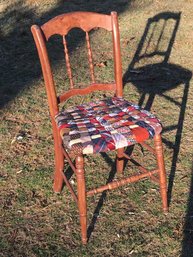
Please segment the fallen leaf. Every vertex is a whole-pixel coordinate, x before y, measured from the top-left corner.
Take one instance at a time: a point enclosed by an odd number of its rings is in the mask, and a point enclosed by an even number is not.
[[[107,61],[103,61],[105,62],[96,63],[95,66],[99,67],[103,67],[102,68],[107,66]]]

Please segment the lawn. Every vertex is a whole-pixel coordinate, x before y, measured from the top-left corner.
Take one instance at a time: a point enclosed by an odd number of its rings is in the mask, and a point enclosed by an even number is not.
[[[193,84],[192,79],[193,61],[193,24],[192,19],[193,1],[165,0],[107,0],[103,1],[75,0],[70,1],[54,0],[9,0],[0,2],[0,68],[1,72],[0,87],[1,122],[0,127],[0,158],[1,162],[0,177],[1,194],[0,199],[0,257],[77,256],[120,256],[143,257],[147,256],[188,257],[193,256],[193,120]],[[165,216],[162,212],[158,186],[146,180],[89,198],[88,203],[88,214],[91,234],[88,245],[82,247],[80,238],[78,212],[65,186],[61,194],[55,194],[52,189],[54,164],[53,155],[53,141],[46,96],[41,70],[30,28],[35,23],[40,25],[55,16],[64,12],[78,10],[108,13],[112,10],[119,12],[119,19],[123,68],[124,95],[127,100],[137,103],[157,114],[163,125],[163,138],[168,185],[169,213]],[[112,74],[112,61],[107,42],[108,34],[97,30],[91,34],[92,45],[96,47],[94,54],[96,75],[98,79],[111,80]],[[96,186],[108,180],[109,172],[113,173],[115,152],[108,155],[89,156],[85,158],[88,187]],[[76,83],[88,80],[85,50],[82,33],[79,31],[79,41],[75,40],[72,31],[70,54]],[[53,67],[59,92],[67,87],[68,81],[62,52],[51,43],[49,47],[52,53]],[[136,154],[139,158],[144,157],[144,162],[152,166],[152,161],[138,145]],[[80,98],[76,96],[75,101],[79,102]],[[98,50],[102,45],[102,53]],[[70,179],[76,184],[74,177]],[[81,49],[81,56],[77,53]],[[52,41],[58,41],[57,37]]]

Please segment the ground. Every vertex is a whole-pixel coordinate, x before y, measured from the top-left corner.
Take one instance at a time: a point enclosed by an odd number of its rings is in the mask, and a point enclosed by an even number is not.
[[[192,116],[193,94],[192,72],[193,68],[193,26],[192,17],[193,1],[165,0],[111,0],[99,1],[25,0],[0,2],[0,33],[1,37],[0,50],[0,66],[1,70],[0,87],[1,110],[0,139],[1,145],[0,150],[1,168],[0,173],[1,205],[0,255],[8,257],[31,256],[135,256],[175,256],[188,257],[193,256],[193,162],[192,154],[193,144],[193,121]],[[147,180],[93,197],[88,199],[90,230],[92,231],[88,245],[82,247],[80,239],[78,213],[75,204],[66,188],[59,194],[55,194],[52,189],[54,163],[53,158],[53,141],[42,73],[30,29],[32,24],[42,24],[51,18],[61,13],[76,10],[108,13],[112,10],[118,11],[119,17],[123,69],[124,93],[127,100],[135,102],[157,114],[163,125],[163,140],[168,183],[168,198],[170,206],[167,216],[162,213],[158,187]],[[112,63],[107,40],[108,36],[103,32],[95,31],[91,37],[93,44],[98,49],[94,53],[96,74],[102,73],[101,78],[110,81],[112,76]],[[114,164],[114,153],[109,156],[86,157],[87,186],[91,187],[108,179],[108,172]],[[72,47],[70,51],[75,81],[81,82],[87,78],[86,66],[80,57],[85,58],[81,32],[78,41],[74,41],[74,34],[71,38]],[[59,91],[66,87],[68,81],[65,68],[61,68],[63,55],[51,44],[53,67]],[[152,166],[152,161],[140,147],[137,153],[140,159],[145,158],[144,162]],[[102,53],[98,50],[102,45]],[[74,177],[70,179],[76,184]],[[78,55],[78,49],[83,53]]]

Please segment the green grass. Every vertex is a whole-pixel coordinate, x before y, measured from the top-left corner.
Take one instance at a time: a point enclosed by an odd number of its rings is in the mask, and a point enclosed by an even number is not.
[[[18,5],[15,1],[4,1],[0,6],[1,41],[0,54],[2,59],[0,65],[2,69],[1,79],[1,100],[2,104],[0,130],[0,151],[1,167],[0,172],[1,206],[0,213],[1,217],[0,242],[0,256],[15,257],[55,256],[59,257],[72,256],[127,256],[138,257],[142,256],[177,257],[192,256],[192,234],[190,225],[186,225],[193,213],[192,204],[192,174],[193,124],[192,119],[193,89],[191,79],[188,92],[184,91],[184,83],[188,81],[193,65],[192,26],[191,11],[193,7],[192,1],[171,1],[143,0],[128,1],[124,0],[116,1],[62,1],[56,0],[48,1],[25,1],[20,0]],[[60,13],[74,10],[86,10],[104,12],[115,10],[119,11],[123,68],[124,74],[134,55],[144,31],[148,19],[162,12],[181,12],[180,23],[168,62],[179,66],[165,67],[165,76],[158,71],[148,77],[143,73],[141,82],[152,85],[170,85],[162,92],[153,90],[156,94],[150,111],[157,113],[166,129],[163,133],[166,167],[168,179],[172,185],[170,211],[166,216],[162,212],[158,187],[149,181],[143,181],[139,183],[126,186],[110,192],[103,194],[103,204],[99,212],[95,213],[98,218],[87,246],[81,246],[78,214],[76,206],[65,186],[61,194],[54,194],[52,188],[54,164],[53,157],[53,141],[45,91],[39,63],[30,30],[30,26],[35,23],[40,24]],[[88,189],[105,183],[114,163],[115,153],[111,153],[108,157],[104,158],[99,155],[94,158],[88,155],[85,159]],[[96,64],[106,62],[106,67],[95,67],[97,79],[111,81],[112,75],[112,62],[107,41],[108,35],[104,32],[95,31],[91,37],[92,43],[97,49],[93,54]],[[88,80],[87,63],[85,48],[80,35],[79,41],[73,41],[73,47],[71,53],[71,60],[74,65],[74,76],[77,83]],[[51,44],[54,71],[59,93],[67,87],[67,79],[64,62],[61,57],[64,54]],[[143,95],[144,89],[140,87],[139,81],[127,82],[124,89],[125,98],[130,101],[138,103],[145,107],[149,100],[149,92]],[[88,217],[90,223],[98,201],[102,202],[101,194],[88,199]],[[143,153],[138,146],[136,156],[140,159],[145,158],[143,162],[153,166],[152,159]],[[172,26],[164,32],[162,47],[167,45]],[[143,60],[141,65],[152,64],[152,66],[161,59],[157,57],[153,59]],[[171,171],[175,173],[173,184],[170,175]],[[75,101],[79,103],[81,98],[77,97]],[[69,100],[67,105],[71,105],[73,101]],[[98,49],[102,45],[102,54]],[[183,129],[179,128],[183,121]],[[174,150],[171,145],[177,145]],[[129,165],[129,171],[134,169]],[[159,26],[156,33],[161,31]],[[81,56],[77,53],[81,49]]]

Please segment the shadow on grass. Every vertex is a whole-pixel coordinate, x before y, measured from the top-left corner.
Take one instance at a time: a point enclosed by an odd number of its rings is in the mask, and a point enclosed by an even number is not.
[[[100,197],[96,207],[93,213],[93,215],[89,226],[87,230],[88,237],[88,241],[89,240],[93,231],[102,207],[107,195],[107,190],[103,191]],[[113,181],[114,178],[116,173],[116,160],[112,160],[106,153],[101,153],[102,158],[111,166],[111,170],[107,179],[106,184],[107,184]],[[126,149],[126,153],[129,155],[132,153],[134,146],[131,146]],[[123,170],[124,170],[127,164],[128,160],[125,160],[124,166]]]
[[[172,161],[168,184],[168,203],[170,203],[172,196],[172,191],[180,147],[185,113],[188,95],[190,81],[192,74],[189,70],[185,69],[180,66],[168,62],[179,25],[181,13],[164,12],[156,15],[152,18],[149,18],[135,54],[123,78],[124,82],[124,86],[127,82],[131,82],[138,90],[141,94],[139,101],[139,106],[144,105],[145,109],[150,110],[157,94],[170,103],[174,104],[175,108],[179,108],[179,115],[178,120],[174,120],[174,123],[163,129],[163,134],[176,129],[175,137],[175,141],[171,142],[163,137],[163,141],[167,146],[173,150]],[[183,88],[182,96],[177,96],[171,97],[166,94],[166,92],[179,86]],[[183,99],[180,101],[176,100],[176,98]],[[145,100],[147,95],[147,102]]]
[[[93,214],[91,221],[87,230],[88,240],[89,240],[93,231],[102,207],[107,195],[107,191],[103,191],[100,197],[96,207]],[[106,162],[111,164],[111,168],[112,167],[110,172],[106,183],[108,183],[112,182],[115,176],[116,172],[116,166],[114,161],[105,153],[101,153],[102,156]]]
[[[39,16],[37,12],[37,8],[24,5],[24,0],[19,0],[16,4],[12,4],[7,7],[7,9],[2,12],[0,18],[1,30],[0,35],[1,33],[0,57],[1,55],[0,66],[1,73],[0,82],[0,106],[1,108],[10,101],[14,99],[22,90],[31,86],[35,80],[41,77],[42,75],[39,61],[30,29],[31,25],[36,24],[40,25],[59,14],[74,11],[92,11],[102,13],[109,13],[112,11],[122,12],[128,8],[132,0],[92,0],[94,1],[86,0],[60,1],[49,11]],[[61,54],[55,53],[53,65],[56,65],[63,57]],[[72,51],[78,43],[77,38],[75,42],[72,38],[73,44]],[[80,42],[81,37],[79,39]]]
[[[189,195],[187,210],[186,215],[185,222],[183,230],[183,235],[182,250],[181,257],[192,257],[193,255],[193,161],[192,163],[192,175],[190,188]]]

